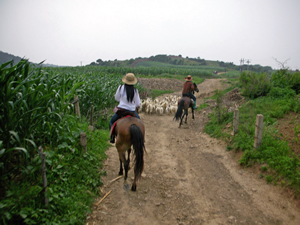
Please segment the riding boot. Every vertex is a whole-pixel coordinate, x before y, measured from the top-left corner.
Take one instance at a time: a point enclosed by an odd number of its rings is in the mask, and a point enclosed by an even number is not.
[[[194,110],[197,109],[196,104],[196,99],[194,102],[193,108]]]
[[[111,134],[110,137],[110,143],[115,143],[115,134]]]

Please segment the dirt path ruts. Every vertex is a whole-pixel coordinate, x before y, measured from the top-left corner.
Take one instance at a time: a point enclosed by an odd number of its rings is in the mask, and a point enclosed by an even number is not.
[[[238,164],[234,153],[226,151],[225,144],[203,133],[203,125],[202,115],[197,112],[193,121],[189,115],[187,125],[179,129],[178,122],[173,121],[173,115],[166,116],[150,115],[140,113],[141,118],[145,124],[146,132],[146,143],[145,168],[142,178],[138,183],[136,192],[123,190],[123,178],[109,184],[110,181],[118,176],[119,164],[118,154],[114,146],[107,151],[108,158],[105,163],[105,169],[108,175],[103,177],[104,185],[102,189],[104,193],[112,190],[109,196],[88,216],[87,224],[120,224],[124,225],[157,224],[293,224],[300,224],[300,210],[293,204],[291,200],[283,196],[279,187],[266,184],[265,180],[261,179],[249,170],[241,168]],[[201,102],[201,96],[223,87],[220,80],[215,79],[206,81],[199,85],[200,93],[197,94],[197,104]],[[131,184],[134,172],[130,169],[128,183]]]

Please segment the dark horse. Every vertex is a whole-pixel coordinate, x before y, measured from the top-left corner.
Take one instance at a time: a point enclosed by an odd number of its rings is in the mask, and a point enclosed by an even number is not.
[[[192,101],[190,97],[186,96],[183,96],[178,102],[178,108],[176,113],[174,117],[175,118],[177,122],[180,118],[179,128],[181,127],[184,116],[186,116],[185,119],[185,123],[187,123],[188,109],[191,108],[192,112],[192,119],[194,119],[194,111],[193,106],[194,102]],[[193,83],[196,92],[199,92],[199,89],[198,89],[196,84],[194,83]],[[184,109],[184,114],[183,112]],[[193,93],[194,95],[194,92]]]
[[[120,164],[120,168],[119,175],[123,175],[123,170],[122,163],[124,164],[125,174],[124,180],[127,179],[130,161],[131,146],[133,146],[135,158],[134,175],[134,180],[132,184],[131,190],[136,192],[136,182],[141,176],[144,166],[144,154],[145,148],[144,144],[145,128],[143,122],[139,119],[135,117],[127,117],[118,120],[115,125],[114,132],[116,136],[116,143],[115,145],[117,149],[119,156]],[[128,153],[127,161],[125,156],[126,150]]]

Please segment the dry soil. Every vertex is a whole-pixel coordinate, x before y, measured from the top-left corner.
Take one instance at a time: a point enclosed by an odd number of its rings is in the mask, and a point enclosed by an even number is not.
[[[194,121],[189,114],[187,124],[178,129],[179,122],[173,121],[174,115],[151,115],[140,113],[141,118],[145,125],[146,132],[145,141],[146,150],[144,171],[142,177],[138,182],[136,192],[123,190],[124,178],[109,182],[118,177],[119,165],[118,155],[115,146],[110,147],[107,152],[108,157],[103,170],[107,171],[107,176],[101,177],[105,185],[101,187],[103,194],[95,202],[99,201],[106,193],[110,193],[94,210],[87,218],[86,224],[105,224],[109,225],[116,224],[129,225],[152,224],[240,224],[279,224],[296,225],[300,224],[300,210],[290,198],[283,194],[280,187],[269,184],[250,169],[240,167],[238,163],[238,156],[233,152],[226,151],[226,144],[213,138],[202,132],[207,118],[200,112],[196,112]],[[198,105],[215,90],[225,88],[224,84],[218,79],[209,79],[198,85],[200,92],[196,94]],[[127,183],[131,184],[134,172],[130,169]],[[181,84],[177,86],[176,94],[180,95]]]

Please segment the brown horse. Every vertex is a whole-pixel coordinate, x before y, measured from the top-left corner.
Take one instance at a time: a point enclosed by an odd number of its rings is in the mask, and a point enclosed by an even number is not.
[[[183,96],[178,102],[178,108],[176,113],[174,117],[175,118],[177,122],[180,118],[179,128],[181,127],[184,116],[186,116],[185,119],[185,123],[187,123],[188,109],[191,108],[192,112],[192,119],[194,119],[194,111],[193,106],[194,102],[192,101],[190,97],[186,96]],[[199,89],[198,89],[196,84],[194,83],[193,83],[196,92],[199,92]],[[184,114],[183,112],[184,110]]]
[[[135,158],[134,175],[134,180],[132,184],[131,190],[136,192],[136,182],[141,176],[144,166],[144,154],[145,148],[144,144],[145,128],[143,122],[139,119],[135,117],[128,117],[117,120],[114,130],[116,137],[116,143],[115,145],[117,149],[119,156],[120,164],[120,168],[119,175],[123,175],[123,170],[122,163],[124,164],[125,174],[124,180],[127,180],[128,173],[130,161],[131,146],[133,146]],[[126,161],[125,153],[128,152],[128,156]]]
[[[176,113],[174,117],[175,120],[176,118],[176,121],[180,119],[179,128],[181,127],[184,116],[186,116],[185,119],[185,123],[187,123],[188,109],[191,108],[192,112],[192,119],[194,119],[194,114],[193,103],[190,97],[185,96],[181,98],[178,103],[178,108]],[[184,110],[184,114],[183,112]]]

